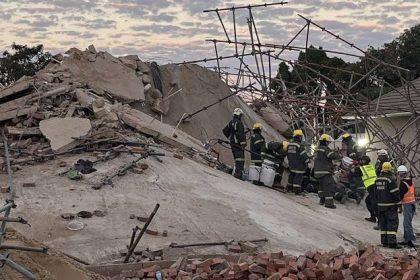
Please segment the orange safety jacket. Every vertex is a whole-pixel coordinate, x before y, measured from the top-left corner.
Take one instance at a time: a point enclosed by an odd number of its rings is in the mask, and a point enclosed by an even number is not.
[[[413,183],[412,182],[410,186],[408,183],[404,182],[403,183],[408,187],[408,191],[407,192],[404,196],[402,202],[402,204],[410,204],[415,203],[416,200],[415,195],[415,188]]]

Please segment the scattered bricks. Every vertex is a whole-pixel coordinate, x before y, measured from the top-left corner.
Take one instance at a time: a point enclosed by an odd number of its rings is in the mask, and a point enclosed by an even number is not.
[[[342,276],[344,279],[345,280],[352,280],[354,279],[352,275],[352,271],[351,273],[350,269],[346,269],[341,271],[342,275]]]
[[[333,269],[335,271],[341,270],[343,268],[344,260],[341,258],[335,258]]]
[[[282,277],[281,280],[295,280],[293,278],[287,277]]]
[[[8,186],[4,187],[2,187],[4,186],[0,187],[0,192],[3,193],[8,193],[10,190]]]
[[[270,275],[276,272],[277,272],[276,266],[274,262],[275,261],[269,261],[266,267],[268,275]]]
[[[223,277],[227,277],[228,274],[231,269],[229,268],[228,268],[221,270],[219,273],[219,275]]]
[[[304,255],[300,256],[299,257],[297,261],[297,268],[301,271],[305,269],[306,267],[307,261],[306,256],[302,256]]]
[[[144,172],[144,170],[140,168],[136,167],[132,167],[130,171],[133,173],[138,174],[143,174]]]
[[[241,247],[237,244],[229,244],[227,248],[229,252],[238,253],[242,252]]]
[[[318,262],[321,258],[322,255],[318,252],[316,252],[313,257],[312,260],[313,258],[314,262]]]
[[[238,266],[240,271],[244,271],[243,272],[248,270],[249,268],[249,267],[248,263],[244,262],[243,263],[239,263]]]
[[[290,273],[296,274],[298,273],[298,269],[297,262],[295,261],[290,261],[289,264]]]
[[[138,221],[143,222],[147,222],[148,218],[149,217],[136,216],[138,217],[136,217]]]
[[[159,232],[154,230],[148,229],[147,228],[145,232],[147,233],[147,234],[156,236],[159,235]]]
[[[308,258],[306,267],[310,269],[314,269],[316,267],[316,263],[314,262],[310,259],[309,260]]]
[[[183,160],[183,156],[179,154],[173,154],[173,157],[178,159]]]
[[[418,272],[414,270],[410,270],[406,272],[405,272],[403,276],[402,280],[413,280],[417,273]],[[416,279],[418,279],[417,277]]]
[[[351,258],[347,257],[345,259],[344,257],[343,264],[344,266],[348,268],[348,267],[350,264],[350,259]]]
[[[278,271],[282,277],[285,276],[287,276],[288,275],[290,270],[289,269],[288,267],[284,268],[280,268]]]
[[[62,160],[59,164],[59,167],[66,167],[67,165],[67,163],[63,161]]]
[[[274,263],[275,265],[276,270],[278,270],[280,268],[286,268],[286,263],[285,261],[276,259]]]
[[[297,276],[297,275],[289,273],[289,275],[287,277],[294,280],[299,280]]]
[[[307,253],[305,254],[307,258],[312,259],[314,259],[315,255],[315,253],[311,251],[307,251],[309,252],[305,252]]]
[[[261,278],[256,274],[253,273],[249,275],[248,278],[250,280],[257,280]]]
[[[141,147],[131,147],[131,149],[130,149],[132,153],[138,154],[143,153],[146,151],[145,148]]]
[[[143,268],[143,270],[146,274],[150,272],[155,272],[157,268],[157,266],[155,265],[154,265],[147,267]]]
[[[281,277],[280,273],[276,273],[272,274],[269,278],[268,276],[267,280],[281,280],[282,275]]]
[[[255,264],[250,265],[249,267],[249,271],[253,273],[261,274],[265,275],[266,273],[266,269],[254,263]]]
[[[283,258],[283,252],[281,251],[279,252],[275,252],[270,254],[270,258],[271,260],[275,260]]]
[[[139,270],[138,272],[137,270],[137,275],[136,276],[141,279],[143,279],[145,276],[145,272],[143,270]]]
[[[265,266],[267,266],[268,263],[270,258],[268,254],[260,254],[256,257],[255,261],[258,265]]]
[[[391,278],[393,277],[401,271],[401,267],[397,266],[389,266],[387,270],[386,268],[386,275],[385,273],[386,278],[390,279]]]
[[[258,247],[259,246],[251,242],[247,241],[245,242],[241,242],[239,243],[243,251],[250,253],[253,253],[257,251]]]
[[[316,278],[316,274],[315,273],[312,269],[306,268],[303,272],[303,273],[307,278],[312,279]]]
[[[307,280],[307,276],[302,272],[299,272],[297,275],[298,279],[301,280]]]
[[[380,273],[373,279],[376,280],[383,280],[388,279],[386,278]]]
[[[212,261],[212,266],[214,265],[218,265],[223,263],[224,261],[225,263],[225,259],[221,258],[213,258]]]
[[[349,267],[349,269],[353,271],[354,272],[359,271],[360,267],[358,263],[351,263]]]
[[[212,267],[214,271],[222,271],[226,269],[231,269],[231,267],[227,261],[225,260],[220,264],[215,265]]]

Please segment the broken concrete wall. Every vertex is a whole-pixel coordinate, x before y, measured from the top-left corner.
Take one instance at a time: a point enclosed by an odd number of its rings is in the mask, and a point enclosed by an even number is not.
[[[162,117],[163,121],[174,126],[180,120],[184,113],[189,114],[194,112],[223,98],[232,93],[228,85],[221,80],[216,73],[198,65],[186,65],[178,66],[171,64],[160,67],[162,75],[163,89],[166,96],[179,90],[181,91],[169,98],[170,104],[166,104],[169,108],[168,113]],[[203,142],[218,138],[225,139],[222,133],[222,129],[231,120],[233,109],[239,107],[244,110],[245,114],[244,120],[247,128],[251,128],[255,122],[260,122],[264,124],[266,137],[271,140],[278,139],[282,140],[284,138],[278,132],[274,130],[246,104],[237,96],[233,96],[220,103],[213,106],[191,118],[189,121],[181,124],[179,128]],[[232,158],[230,150],[217,145],[215,148],[220,154],[222,162],[232,163]],[[140,109],[158,118],[161,117],[147,107]]]

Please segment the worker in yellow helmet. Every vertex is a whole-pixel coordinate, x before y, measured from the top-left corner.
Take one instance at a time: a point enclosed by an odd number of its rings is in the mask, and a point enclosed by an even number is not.
[[[319,145],[315,151],[314,171],[314,175],[319,181],[319,190],[318,194],[320,198],[320,204],[325,206],[326,208],[335,209],[336,207],[334,203],[334,196],[336,188],[336,183],[333,177],[334,169],[333,160],[340,160],[342,155],[330,149],[329,145],[333,140],[331,136],[327,134],[324,134],[320,136]]]
[[[275,188],[281,188],[282,174],[283,176],[284,170],[284,165],[283,167],[284,160],[287,154],[287,152],[288,142],[286,141],[280,142],[276,141],[272,141],[268,143],[267,143],[263,152],[263,158],[264,160],[268,160],[274,163],[275,165],[275,170],[276,172],[274,181],[273,186]]]
[[[345,152],[346,156],[352,158],[353,160],[357,160],[358,153],[357,146],[356,142],[354,141],[352,136],[348,133],[346,133],[342,135],[342,141],[345,145]]]
[[[398,213],[398,209],[401,202],[400,193],[400,189],[396,182],[396,178],[393,171],[394,169],[390,162],[383,162],[381,173],[375,182],[375,197],[377,202],[379,226],[381,233],[381,242],[384,247],[395,248],[393,249],[399,248],[397,242],[397,233],[399,222]]]
[[[262,164],[262,160],[261,153],[262,153],[265,146],[265,140],[263,136],[262,135],[262,128],[263,128],[261,123],[255,123],[253,126],[251,138],[250,143],[251,163],[253,165],[257,166],[261,166]]]
[[[297,195],[301,193],[302,189],[302,185],[303,179],[307,169],[309,161],[309,157],[305,147],[302,143],[303,137],[303,130],[298,129],[293,132],[293,137],[292,141],[288,145],[287,152],[287,156],[289,164],[289,175],[287,189],[288,192],[293,192]]]

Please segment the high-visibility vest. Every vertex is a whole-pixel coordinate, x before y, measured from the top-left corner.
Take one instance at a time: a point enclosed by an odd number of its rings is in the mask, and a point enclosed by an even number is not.
[[[404,204],[411,204],[415,202],[416,201],[415,194],[415,188],[413,183],[410,185],[407,184],[409,183],[404,182],[403,183],[407,185],[408,188],[408,192],[404,195],[402,202]]]
[[[363,175],[362,174],[362,178],[365,188],[368,188],[375,184],[376,178],[377,180],[377,175],[375,169],[376,168],[372,165],[365,165],[360,167],[361,170]]]

